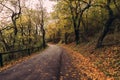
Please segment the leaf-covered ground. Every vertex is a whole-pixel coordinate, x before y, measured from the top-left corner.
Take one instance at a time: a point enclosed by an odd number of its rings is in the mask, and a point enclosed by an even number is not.
[[[104,73],[99,70],[99,68],[98,68],[94,65],[95,64],[91,62],[90,59],[85,57],[79,53],[73,50],[70,49],[72,48],[65,47],[64,45],[64,47],[68,52],[70,55],[72,59],[71,62],[72,60],[72,66],[74,66],[75,70],[76,70],[80,73],[78,74],[74,74],[76,73],[71,74],[71,76],[74,75],[72,76],[77,76],[75,75],[79,76],[79,79],[75,79],[78,80],[115,80],[113,78],[107,77]],[[69,68],[68,69],[69,71]]]
[[[72,57],[72,63],[80,72],[86,76],[90,77],[93,80],[120,80],[120,46],[119,44],[107,46],[105,46],[99,49],[94,49],[95,45],[94,47],[94,42],[90,43],[89,42],[86,46],[86,43],[81,44],[76,46],[75,43],[67,44],[69,45],[64,45],[67,50],[68,52],[69,50],[69,52]],[[84,78],[86,77],[83,77],[82,80],[89,80]]]

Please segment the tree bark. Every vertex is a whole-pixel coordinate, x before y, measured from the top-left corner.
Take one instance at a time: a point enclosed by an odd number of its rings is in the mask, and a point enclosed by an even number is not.
[[[101,47],[102,45],[103,40],[109,31],[111,25],[114,20],[115,19],[109,19],[106,23],[104,28],[98,40],[96,47],[97,48]]]
[[[66,31],[64,35],[65,43],[66,44],[68,44],[68,37],[69,35]]]
[[[43,28],[43,34],[42,39],[43,37],[42,41],[43,39],[43,48],[47,47],[46,46],[45,35],[45,30]]]
[[[75,29],[75,38],[76,44],[77,46],[80,42],[80,30],[79,29]]]
[[[109,15],[108,19],[106,23],[100,36],[98,39],[96,46],[96,48],[98,48],[102,46],[102,44],[103,40],[109,31],[112,24],[115,19],[112,9],[110,7],[110,2],[108,2],[108,3],[105,8],[106,8],[109,14]]]
[[[17,20],[14,20],[15,15],[13,14],[12,18],[12,22],[14,27],[14,32],[13,45],[13,49],[15,46],[16,38],[18,30],[17,28],[16,21]]]

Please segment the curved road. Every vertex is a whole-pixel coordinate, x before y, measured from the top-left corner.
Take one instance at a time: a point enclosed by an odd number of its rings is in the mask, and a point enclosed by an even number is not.
[[[62,71],[60,70],[65,70],[65,66],[70,64],[66,63],[68,64],[64,63],[67,61],[71,61],[68,59],[70,59],[64,50],[64,49],[61,48],[57,46],[53,45],[49,45],[49,46],[46,50],[30,59],[24,62],[18,64],[4,71],[0,72],[0,80],[60,80],[60,75],[61,77]],[[76,80],[74,79],[69,79],[70,80]],[[64,79],[64,80],[68,80],[68,79]],[[64,71],[63,72],[64,74]]]

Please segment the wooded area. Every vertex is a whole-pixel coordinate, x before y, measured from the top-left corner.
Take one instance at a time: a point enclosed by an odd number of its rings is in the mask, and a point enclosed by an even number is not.
[[[46,17],[47,13],[46,10],[43,6],[43,1],[39,0],[38,1],[38,3],[32,7],[31,2],[26,0],[0,0],[0,65],[3,66],[5,62],[6,63],[9,62],[14,59],[18,59],[25,56],[30,55],[31,53],[39,51],[41,49],[46,47],[45,37],[45,33],[44,24],[46,20],[47,16]]]
[[[13,50],[26,49],[33,47],[37,47],[43,45],[44,48],[45,46],[45,36],[44,23],[46,16],[46,11],[43,7],[43,2],[40,0],[38,2],[33,9],[30,4],[27,0],[22,1],[20,0],[1,0],[0,3],[1,22],[0,23],[0,52],[13,51]]]
[[[29,55],[42,49],[46,49],[41,55],[38,55],[24,64],[20,64],[23,66],[27,64],[31,61],[30,68],[38,67],[32,71],[39,71],[40,69],[41,73],[46,79],[49,78],[48,73],[43,74],[41,67],[43,67],[43,71],[47,71],[51,65],[51,71],[55,67],[58,74],[54,73],[58,76],[57,77],[53,76],[51,77],[57,80],[70,80],[68,79],[77,80],[120,80],[120,0],[0,0],[0,64],[2,67],[5,63],[3,62],[8,62],[14,58],[17,59]],[[50,12],[48,11],[50,4],[50,2],[54,2],[53,8]],[[64,70],[62,71],[66,73],[61,73],[61,65],[63,66]],[[38,74],[36,76],[40,78],[43,77]],[[39,72],[35,72],[30,75],[34,76],[34,74]],[[79,74],[73,72],[78,70]],[[47,42],[49,47],[46,50]],[[71,79],[74,78],[79,77],[79,79]],[[49,3],[45,5],[45,1]],[[56,46],[52,44],[59,44]],[[68,56],[70,58],[64,58]],[[30,72],[25,71],[29,74]],[[14,77],[15,72],[12,76]],[[35,58],[40,58],[36,60]],[[67,64],[68,68],[65,66]],[[19,72],[22,74],[22,71]],[[8,77],[9,79],[9,74]]]
[[[50,41],[56,42],[69,43],[75,40],[76,44],[81,44],[79,43],[85,42],[92,41],[88,38],[92,37],[97,36],[96,41],[96,48],[98,48],[102,46],[102,43],[104,39],[107,35],[107,34],[111,34],[115,33],[119,34],[120,28],[120,8],[120,1],[118,0],[58,0],[57,3],[57,5],[55,7],[55,11],[51,13],[51,19],[54,19],[54,22],[50,23],[48,26],[48,33],[50,33],[49,36],[48,35]],[[51,31],[55,30],[54,31],[54,32]]]
[[[120,53],[120,1],[118,0],[57,0],[57,4],[55,5],[54,10],[51,14],[50,19],[53,21],[48,24],[46,32],[47,33],[46,37],[48,41],[55,43],[63,44],[69,48],[70,48],[69,51],[73,50],[72,52],[73,60],[76,60],[72,63],[79,69],[77,70],[83,71],[81,70],[82,66],[84,71],[84,67],[89,65],[91,63],[85,64],[88,63],[84,61],[86,60],[81,61],[81,54],[85,58],[90,59],[88,61],[92,62],[97,68],[107,76],[112,77],[114,77],[113,80],[119,80],[120,78]],[[86,79],[84,80],[89,80],[85,78],[87,77],[82,78],[80,78],[81,80]],[[105,80],[100,77],[98,80]],[[91,76],[91,71],[87,74]],[[83,67],[82,63],[87,65],[85,65]],[[91,69],[91,67],[88,68]],[[84,72],[87,73],[87,71]]]
[[[76,1],[70,0],[58,0],[56,5],[54,7],[54,11],[49,14],[51,15],[46,15],[48,14],[46,10],[43,6],[43,1],[39,0],[38,0],[39,2],[33,7],[36,9],[33,9],[27,0],[23,1],[17,0],[1,0],[0,3],[1,22],[0,33],[1,38],[0,39],[0,51],[2,52],[20,49],[22,48],[25,49],[32,46],[38,46],[43,45],[44,48],[46,44],[45,41],[45,34],[48,41],[58,42],[67,43],[65,44],[75,41],[77,45],[78,44],[79,44],[86,41],[86,42],[90,41],[89,38],[97,35],[96,44],[96,48],[100,48],[105,37],[109,33],[118,33],[119,35],[120,27],[120,22],[119,24],[120,17],[120,13],[119,15],[120,10],[119,5],[120,5],[120,1],[116,0],[97,0],[99,1],[93,0],[86,0],[88,1],[80,0],[74,0]],[[46,33],[44,27],[45,22],[47,22],[46,27]],[[2,14],[6,14],[3,17]]]

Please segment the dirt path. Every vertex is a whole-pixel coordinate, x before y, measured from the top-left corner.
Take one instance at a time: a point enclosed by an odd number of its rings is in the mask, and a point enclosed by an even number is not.
[[[49,46],[46,50],[39,54],[35,55],[30,59],[29,59],[24,62],[18,64],[8,69],[1,72],[0,73],[0,80],[115,80],[112,78],[108,77],[102,72],[101,72],[99,68],[98,68],[91,62],[89,58],[84,57],[84,56],[77,52],[72,50],[72,49],[65,46],[62,46],[63,48],[60,47],[55,45],[49,45]]]
[[[59,47],[54,45],[50,45],[48,49],[47,49],[43,52],[26,61],[16,65],[4,71],[0,72],[0,80],[64,80],[62,79],[67,80],[76,80],[69,77],[68,76],[70,74],[65,73],[67,72],[66,70],[71,66],[70,63],[70,58],[63,49]],[[63,78],[62,76],[67,76],[66,79],[65,77]]]

